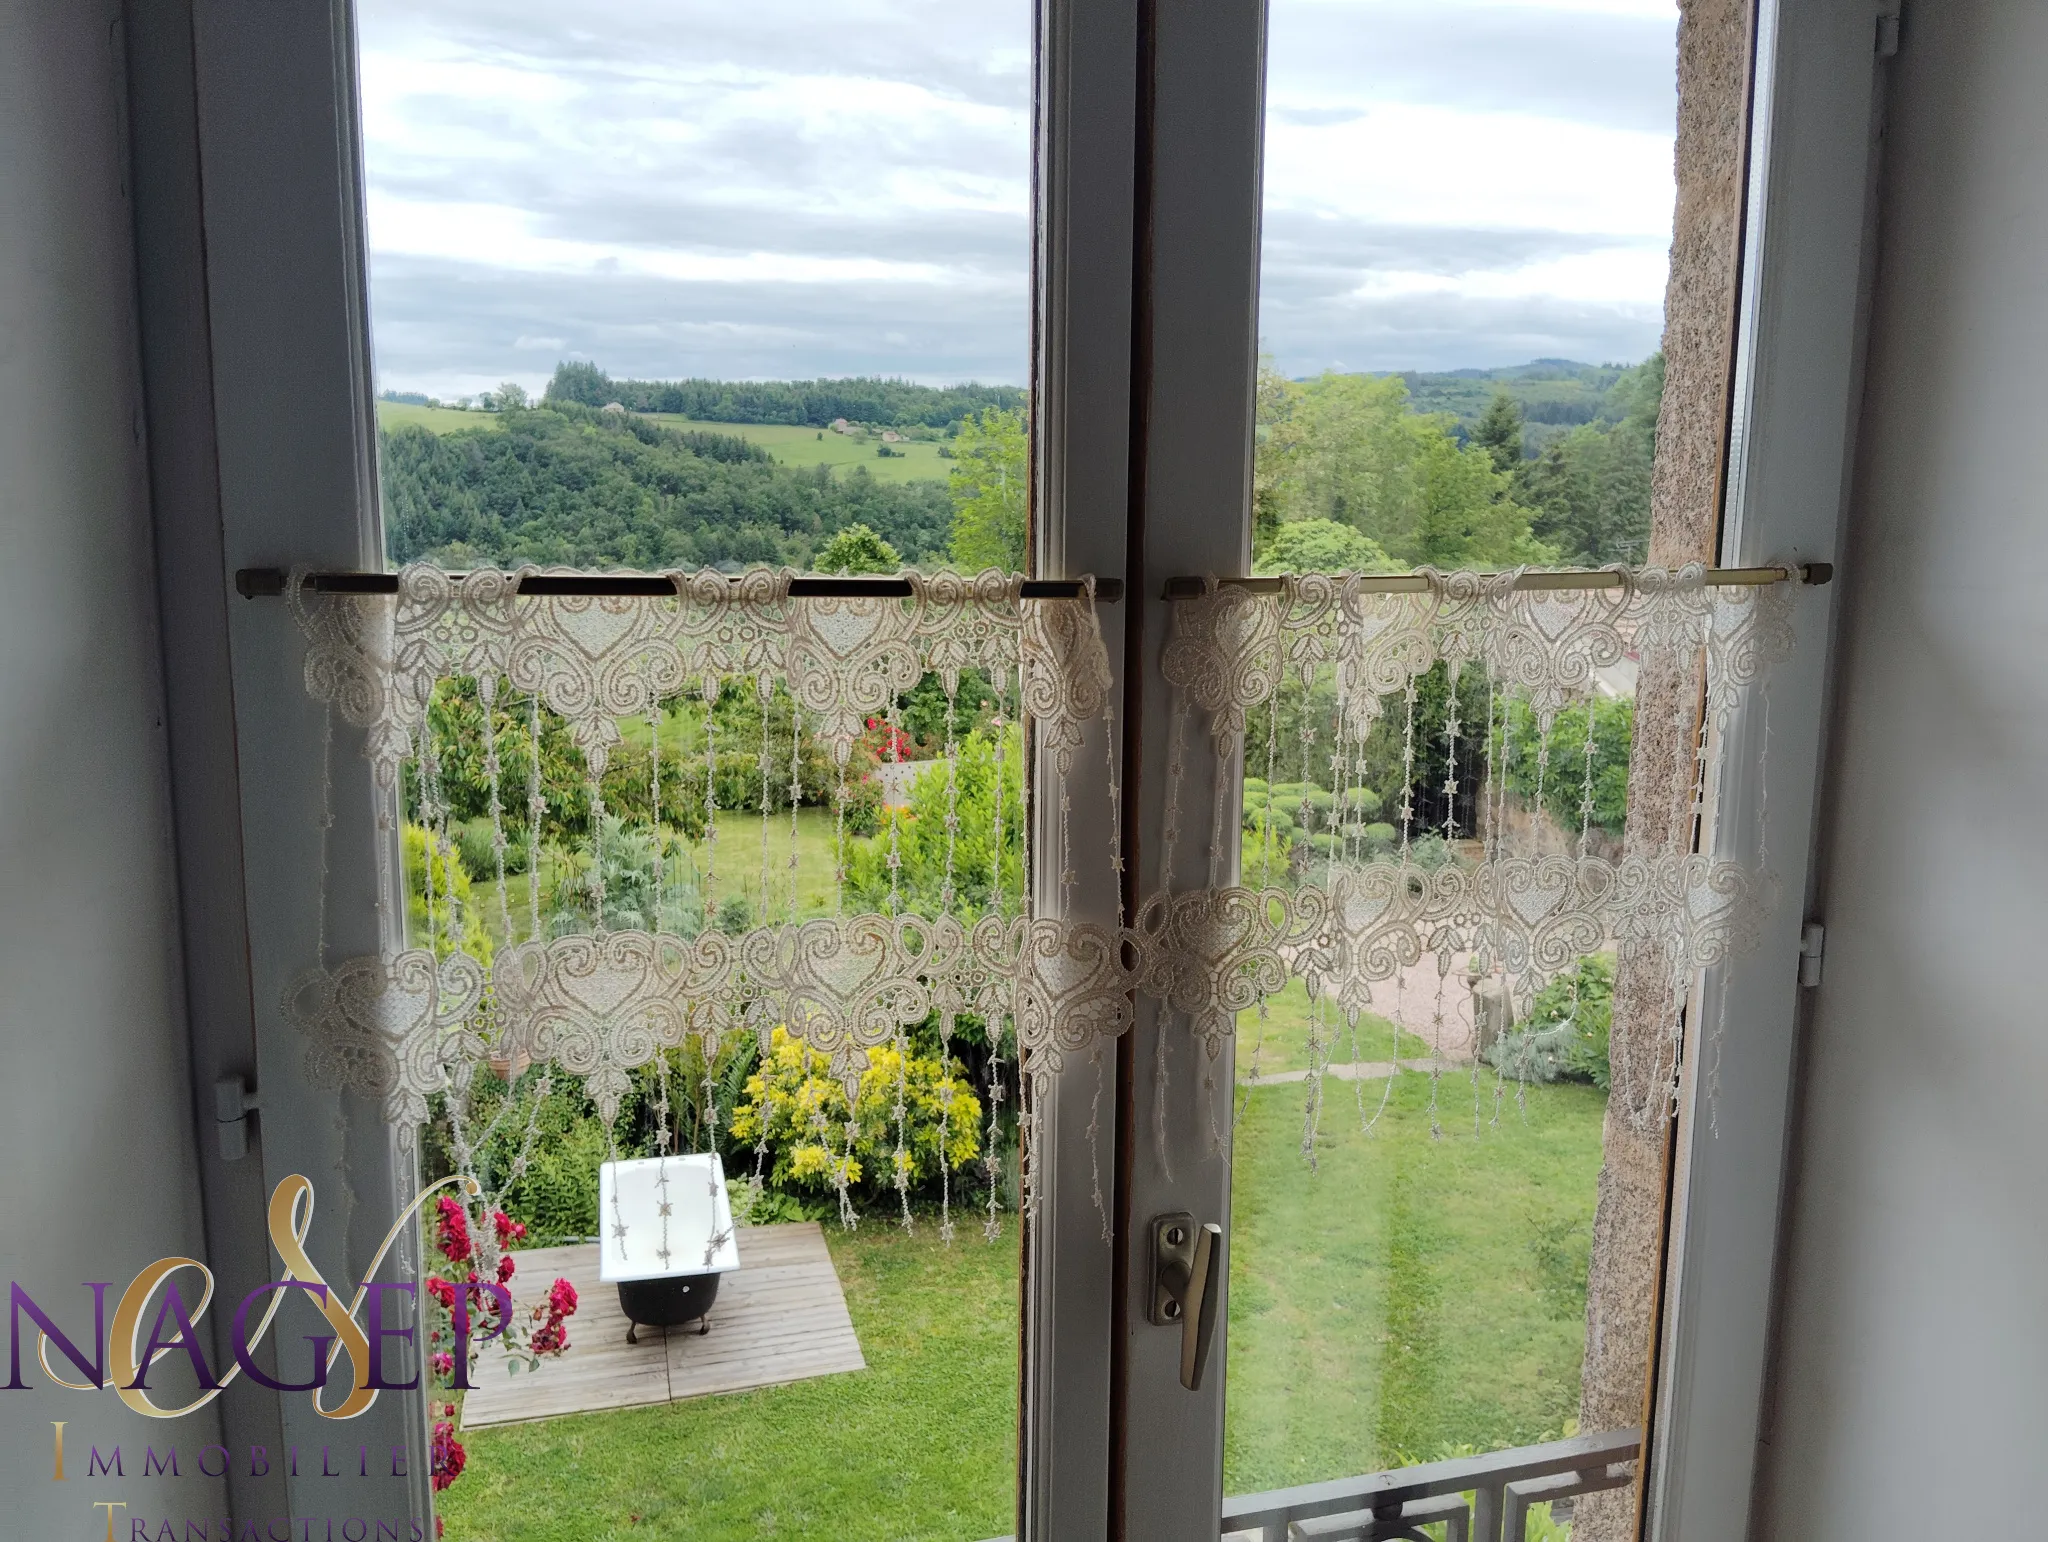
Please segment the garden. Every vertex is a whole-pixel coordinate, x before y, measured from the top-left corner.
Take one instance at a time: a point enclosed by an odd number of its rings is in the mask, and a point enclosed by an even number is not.
[[[1018,1264],[1015,1046],[974,1016],[959,1016],[943,1041],[933,1021],[874,1051],[853,1095],[782,1030],[672,1051],[637,1071],[610,1121],[572,1078],[512,1063],[480,1071],[460,1103],[442,1102],[421,1154],[429,1178],[470,1170],[484,1178],[504,1255],[596,1236],[600,1164],[663,1151],[719,1150],[741,1224],[820,1220],[868,1369],[775,1388],[462,1432],[455,1397],[437,1429],[439,1508],[449,1537],[495,1542],[641,1537],[985,1539],[1014,1527]],[[1225,1484],[1233,1494],[1530,1442],[1567,1432],[1577,1405],[1587,1258],[1601,1152],[1608,961],[1597,954],[1545,989],[1532,1015],[1472,1063],[1327,1084],[1306,1161],[1303,1068],[1331,1052],[1298,981],[1241,1023],[1232,1223]],[[923,684],[871,730],[843,771],[803,739],[780,687],[675,704],[628,730],[594,789],[561,724],[501,697],[488,727],[474,689],[446,688],[431,706],[440,753],[410,786],[406,855],[416,936],[455,936],[476,957],[524,937],[609,928],[741,932],[761,919],[827,914],[839,899],[970,917],[1013,902],[1023,885],[1022,746],[1011,705],[971,675],[951,697]],[[1245,873],[1285,885],[1328,856],[1344,820],[1375,850],[1399,838],[1379,798],[1276,776],[1246,781]],[[1431,1046],[1382,1017],[1348,1028],[1340,1060],[1412,1063]],[[1557,753],[1626,764],[1627,727],[1585,715],[1556,725]],[[523,1328],[521,1374],[538,1374],[577,1330],[570,1306]],[[488,744],[503,784],[533,792],[493,815],[483,759]],[[896,807],[884,806],[877,766],[919,761]],[[1413,842],[1414,861],[1457,861],[1451,842]],[[443,1217],[427,1237],[458,1277]],[[1525,800],[1542,809],[1554,788],[1535,784]]]

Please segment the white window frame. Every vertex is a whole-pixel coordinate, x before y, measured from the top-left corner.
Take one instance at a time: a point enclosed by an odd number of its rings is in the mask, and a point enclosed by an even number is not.
[[[1815,886],[1816,809],[1829,721],[1836,594],[1835,584],[1799,592],[1794,654],[1771,674],[1768,737],[1759,710],[1745,711],[1727,742],[1716,823],[1727,854],[1753,856],[1758,807],[1768,777],[1771,854],[1780,892],[1759,946],[1707,977],[1699,1022],[1726,1025],[1720,1049],[1704,1055],[1718,1085],[1704,1091],[1695,1077],[1681,1130],[1684,1183],[1675,1194],[1646,1502],[1650,1539],[1741,1537],[1749,1533],[1760,1439],[1804,998],[1798,983],[1801,932]],[[1896,0],[1760,0],[1733,418],[1719,559],[1726,565],[1838,561],[1861,386],[1883,73],[1879,16],[1897,16]]]

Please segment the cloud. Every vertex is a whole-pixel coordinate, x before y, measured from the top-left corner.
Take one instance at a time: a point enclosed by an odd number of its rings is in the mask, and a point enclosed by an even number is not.
[[[534,383],[539,355],[589,357],[618,375],[772,377],[885,372],[929,381],[1026,379],[1029,257],[1029,0],[960,6],[952,0],[749,0],[741,6],[635,0],[360,0],[375,350],[382,385],[459,395],[509,378]],[[1574,357],[1634,357],[1654,346],[1668,228],[1675,8],[1661,0],[1273,0],[1261,334],[1291,370],[1509,361],[1527,339]]]
[[[444,260],[375,256],[372,263],[373,339],[382,381],[447,397],[485,390],[508,378],[537,389],[561,358],[591,359],[618,377],[808,378],[865,374],[900,376],[932,384],[1021,379],[1028,302],[1023,290],[931,290],[915,285],[864,287],[855,298],[831,284],[676,281],[623,272],[591,274],[577,281],[567,306],[559,275]],[[563,341],[551,358],[517,350],[515,339],[535,337],[543,328]]]

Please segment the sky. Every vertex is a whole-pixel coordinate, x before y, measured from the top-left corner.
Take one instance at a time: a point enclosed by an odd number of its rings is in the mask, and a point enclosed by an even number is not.
[[[933,383],[1026,381],[1028,348],[1029,6],[1018,0],[380,0],[358,0],[374,343],[380,389],[466,396],[511,379],[537,391],[561,359],[591,359],[616,377],[779,379],[880,373]],[[1665,0],[1270,0],[1261,345],[1287,373],[1500,366],[1542,357],[1634,362],[1657,347],[1671,219],[1676,3]]]

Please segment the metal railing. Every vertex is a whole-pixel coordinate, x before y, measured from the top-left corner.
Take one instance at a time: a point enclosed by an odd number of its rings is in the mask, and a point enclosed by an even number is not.
[[[1398,1469],[1393,1471],[1226,1498],[1223,1504],[1221,1531],[1226,1536],[1256,1537],[1259,1542],[1429,1542],[1422,1526],[1442,1524],[1444,1542],[1525,1542],[1530,1506],[1628,1485],[1641,1447],[1640,1430],[1629,1429]]]

